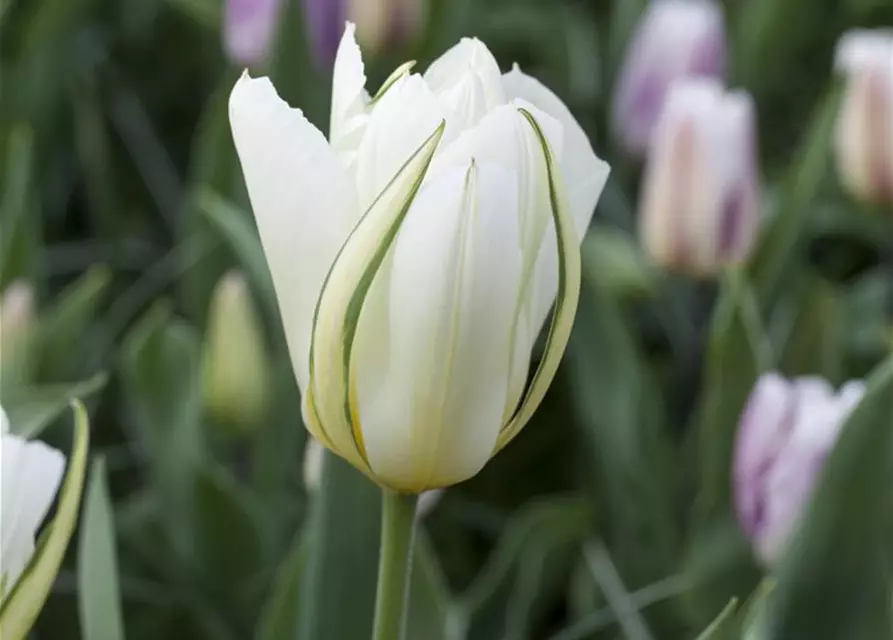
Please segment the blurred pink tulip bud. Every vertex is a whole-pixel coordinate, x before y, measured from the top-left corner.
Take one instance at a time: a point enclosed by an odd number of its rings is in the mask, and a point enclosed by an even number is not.
[[[690,79],[677,82],[671,90],[651,143],[644,180],[640,216],[641,238],[645,248],[655,262],[667,268],[702,276],[713,274],[723,266],[745,260],[750,251],[759,225],[759,192],[756,162],[754,110],[750,96],[740,91],[726,92],[716,80]]]
[[[0,369],[3,385],[9,386],[27,379],[30,367],[29,352],[36,322],[36,315],[34,293],[31,285],[21,279],[10,284],[0,298]]]
[[[849,381],[837,394],[824,379],[802,378],[789,381],[776,374],[767,374],[760,379],[751,395],[740,422],[734,456],[734,493],[736,509],[741,526],[752,542],[756,555],[765,566],[772,567],[784,552],[788,540],[801,514],[808,502],[827,456],[834,447],[843,424],[859,402],[864,392],[864,384],[860,381]]]
[[[838,116],[836,132],[836,156],[839,173],[844,184],[854,195],[868,202],[893,203],[893,30],[858,30],[845,34],[838,44],[836,64],[846,76],[846,87],[841,110]]]
[[[724,73],[725,54],[724,20],[721,6],[709,0],[656,0],[649,5],[631,41],[615,92],[613,108],[613,124],[618,141],[632,154],[641,155],[647,150],[651,134],[661,113],[668,90],[675,81],[681,78],[702,77],[721,79]]]
[[[224,36],[226,53],[234,64],[248,67],[262,65],[269,55],[275,36],[280,5],[280,0],[227,0],[225,10]]]
[[[348,18],[356,24],[356,34],[358,42],[362,48],[373,53],[394,46],[398,46],[413,39],[423,25],[427,2],[423,0],[348,0]]]
[[[318,67],[328,70],[334,62],[347,17],[347,0],[304,0],[304,14],[312,53]]]

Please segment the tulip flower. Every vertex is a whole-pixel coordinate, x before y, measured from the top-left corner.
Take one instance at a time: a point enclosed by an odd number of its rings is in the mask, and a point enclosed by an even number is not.
[[[724,17],[720,5],[709,0],[656,0],[649,5],[634,34],[621,70],[613,102],[613,124],[617,138],[629,153],[640,155],[647,150],[651,135],[662,111],[668,91],[674,82],[682,78],[701,77],[722,79],[725,65]]]
[[[241,273],[229,272],[223,276],[215,289],[212,297],[207,338],[203,353],[203,392],[205,405],[210,414],[220,423],[244,431],[250,431],[258,427],[264,419],[267,406],[270,377],[260,321],[256,313],[247,282]]]
[[[39,441],[28,441],[9,432],[8,417],[0,407],[0,455],[2,459],[0,495],[0,602],[4,601],[12,591],[35,551],[36,534],[52,503],[60,484],[65,464],[65,458],[60,452]]]
[[[872,31],[860,30],[849,32],[839,42],[837,52],[837,66],[846,76],[846,89],[836,126],[836,157],[839,173],[845,186],[856,196],[868,202],[893,203],[893,29]]]
[[[270,53],[276,33],[281,0],[227,0],[225,7],[224,32],[225,49],[229,58],[236,64],[242,66],[257,66],[263,64]]]
[[[858,404],[864,391],[864,384],[860,381],[850,381],[837,393],[822,379],[807,377],[789,381],[776,374],[767,374],[760,379],[750,397],[740,422],[734,456],[734,489],[736,509],[742,528],[752,541],[756,554],[764,565],[771,568],[780,557],[793,530],[811,495],[826,458],[834,446],[845,421]]]
[[[268,79],[240,78],[230,99],[230,121],[263,247],[272,275],[293,365],[302,394],[304,421],[315,438],[387,489],[410,493],[451,485],[471,477],[519,432],[543,397],[565,348],[578,297],[581,240],[608,175],[608,166],[596,157],[584,132],[563,103],[549,89],[516,68],[503,76],[489,49],[479,40],[465,39],[433,63],[423,75],[410,73],[411,64],[400,67],[373,97],[366,91],[364,65],[350,23],[339,46],[335,63],[329,140],[298,111],[281,100]],[[527,385],[532,347],[554,303],[548,346],[531,383]]]
[[[750,252],[759,224],[759,202],[753,105],[748,95],[742,92],[727,92],[715,81],[697,79],[678,82],[671,90],[651,144],[644,181],[640,216],[641,238],[646,249],[654,261],[663,266],[699,275],[712,274],[722,266],[744,260]]]
[[[340,38],[347,15],[346,0],[304,0],[304,15],[312,54],[319,68],[328,69],[334,59],[339,47]]]

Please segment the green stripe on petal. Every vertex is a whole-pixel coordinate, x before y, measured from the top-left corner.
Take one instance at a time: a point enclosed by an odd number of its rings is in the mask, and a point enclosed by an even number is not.
[[[581,276],[581,262],[579,245],[560,174],[556,167],[556,161],[547,140],[533,115],[521,107],[520,112],[529,122],[542,146],[549,185],[549,195],[558,244],[558,290],[544,354],[531,383],[514,415],[503,427],[496,443],[495,452],[499,451],[511,441],[528,421],[541,402],[556,373],[569,339],[579,299]]]
[[[76,524],[84,484],[89,443],[89,430],[87,412],[78,400],[71,403],[75,416],[75,441],[65,480],[61,490],[56,516],[48,527],[31,560],[0,608],[0,637],[4,640],[22,640],[26,638],[46,599],[54,582]]]
[[[312,409],[319,428],[325,435],[333,450],[369,476],[371,472],[366,456],[357,412],[352,402],[351,357],[357,326],[364,302],[375,278],[417,193],[445,129],[445,121],[439,126],[413,154],[373,203],[349,236],[335,260],[323,286],[314,316],[310,355],[310,377],[308,407]]]

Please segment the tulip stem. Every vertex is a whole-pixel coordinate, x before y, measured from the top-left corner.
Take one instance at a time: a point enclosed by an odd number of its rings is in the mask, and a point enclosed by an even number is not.
[[[374,625],[373,640],[400,640],[404,639],[408,596],[408,590],[415,526],[415,515],[418,495],[401,494],[383,488],[381,536],[377,592]]]

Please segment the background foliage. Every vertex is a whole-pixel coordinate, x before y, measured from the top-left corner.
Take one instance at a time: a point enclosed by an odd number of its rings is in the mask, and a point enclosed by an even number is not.
[[[463,35],[478,35],[506,69],[514,60],[565,99],[614,170],[584,246],[584,286],[575,331],[558,379],[532,422],[515,442],[472,480],[449,490],[425,522],[416,553],[409,638],[693,639],[734,599],[710,637],[793,639],[890,637],[890,451],[893,379],[890,361],[890,217],[872,216],[842,193],[831,168],[829,138],[840,92],[831,70],[836,38],[853,26],[893,25],[893,6],[885,0],[726,0],[732,86],[747,87],[758,103],[766,221],[758,250],[747,268],[711,284],[660,274],[640,255],[634,235],[639,167],[617,148],[607,124],[616,69],[645,0],[431,0],[424,32],[414,45],[366,59],[373,88],[404,58],[428,62]],[[5,349],[0,398],[18,429],[35,433],[53,423],[67,396],[85,397],[92,419],[92,469],[79,534],[35,631],[39,638],[346,639],[369,637],[380,517],[377,490],[342,462],[330,463],[316,497],[307,495],[302,479],[304,441],[297,393],[228,127],[226,101],[238,72],[222,55],[219,0],[6,0],[0,7],[0,287],[25,278],[35,289],[40,311],[24,349]],[[730,509],[729,458],[738,415],[760,371],[823,375],[835,383],[873,373],[867,398],[831,459],[798,540],[773,581],[765,583]],[[247,428],[206,410],[202,401],[202,362],[211,293],[220,276],[233,266],[245,271],[261,318],[269,375],[264,418]],[[320,126],[327,122],[330,78],[308,51],[299,1],[286,2],[278,45],[268,69],[284,97]],[[42,436],[67,451],[66,429],[49,428]]]

